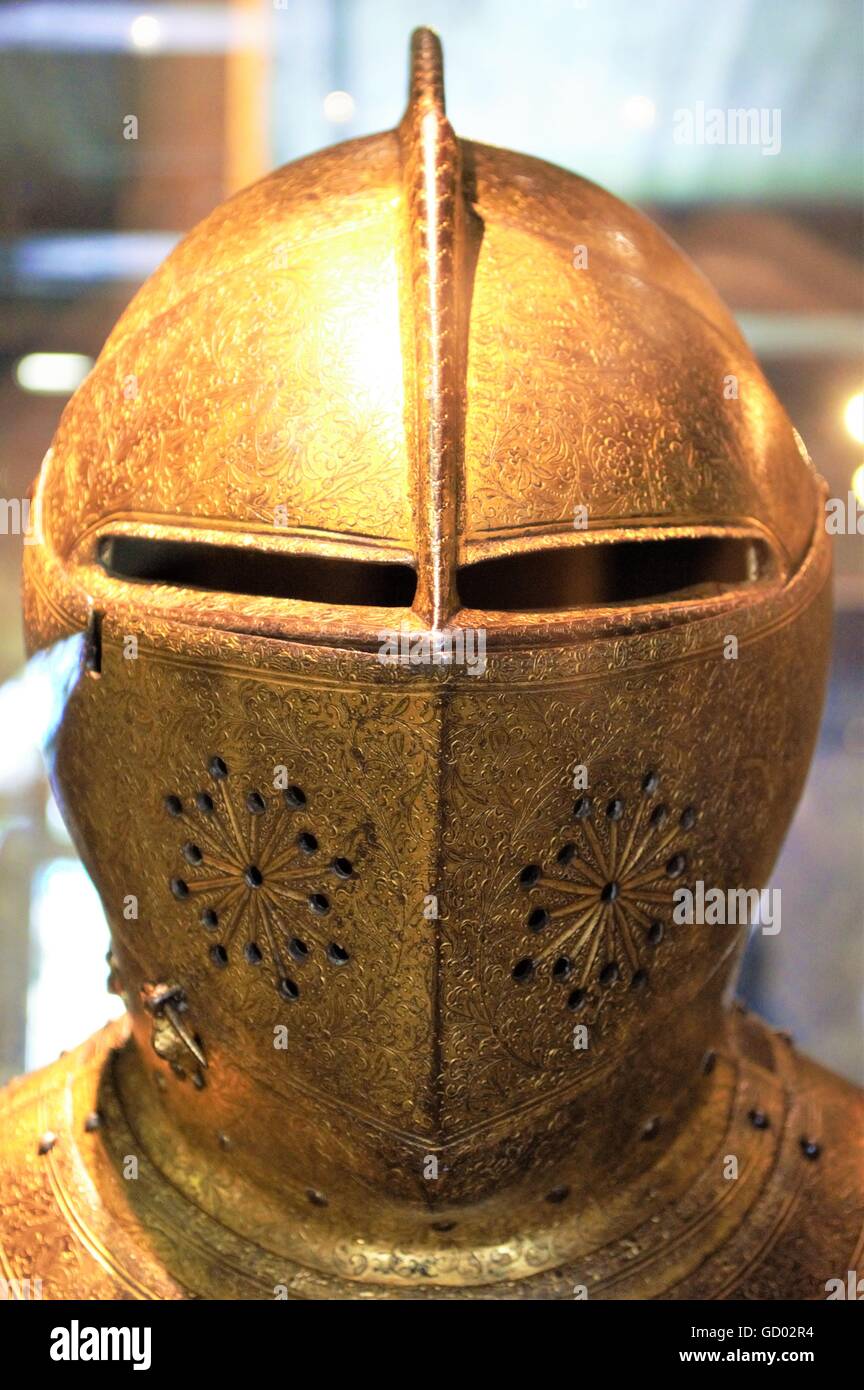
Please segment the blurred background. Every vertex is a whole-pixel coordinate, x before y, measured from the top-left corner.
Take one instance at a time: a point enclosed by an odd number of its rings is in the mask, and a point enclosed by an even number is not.
[[[860,683],[864,645],[863,535],[854,534],[854,508],[864,508],[864,333],[861,242],[864,151],[862,6],[859,0],[652,0],[238,0],[234,3],[130,4],[65,2],[0,4],[0,886],[0,1079],[51,1060],[104,1022],[119,1006],[105,991],[107,932],[96,894],[71,848],[44,780],[36,747],[46,718],[41,694],[23,668],[18,583],[26,493],[68,398],[129,298],[178,238],[223,198],[278,164],[339,140],[394,126],[404,103],[408,35],[419,22],[437,27],[445,44],[449,113],[460,135],[534,154],[576,170],[640,206],[665,227],[701,267],[733,310],[834,496],[853,509],[853,533],[836,536],[836,649],[818,757],[772,884],[782,889],[783,923],[779,938],[752,938],[741,995],[824,1063],[864,1081],[861,1014],[864,979],[864,704]],[[764,137],[748,145],[710,142],[712,110],[762,111]],[[682,111],[690,113],[694,137],[681,143]]]

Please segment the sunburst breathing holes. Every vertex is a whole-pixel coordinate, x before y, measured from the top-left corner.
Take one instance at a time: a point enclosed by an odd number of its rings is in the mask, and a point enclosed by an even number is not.
[[[296,813],[307,806],[307,796],[299,785],[291,785],[278,796],[268,797],[255,788],[236,800],[229,790],[229,767],[222,757],[212,756],[206,766],[215,788],[198,790],[188,804],[176,793],[164,795],[163,806],[168,817],[182,820],[188,833],[179,850],[187,867],[200,873],[172,875],[169,889],[178,902],[206,900],[198,910],[199,923],[212,936],[207,955],[214,969],[224,970],[233,958],[232,941],[244,934],[246,938],[239,955],[250,968],[266,967],[280,996],[290,1003],[300,998],[300,988],[289,972],[289,960],[300,966],[316,954],[331,967],[345,967],[351,960],[348,950],[314,924],[328,917],[332,908],[330,893],[323,888],[324,875],[331,874],[335,887],[356,876],[352,860],[340,854],[325,864],[319,861],[319,839],[309,828],[296,828]],[[305,922],[300,933],[295,915],[302,912]]]
[[[575,1013],[587,1004],[592,981],[603,992],[622,981],[634,992],[644,991],[649,983],[648,954],[662,942],[666,925],[671,919],[674,884],[688,869],[688,856],[679,841],[696,824],[698,812],[691,804],[675,815],[667,803],[655,800],[660,787],[659,773],[650,769],[642,776],[638,794],[630,801],[620,794],[600,803],[584,794],[573,803],[573,835],[554,853],[554,868],[547,873],[541,863],[529,863],[518,873],[518,887],[526,893],[545,892],[550,897],[531,905],[525,917],[526,929],[542,943],[515,962],[510,973],[517,984],[526,984],[547,968],[553,982],[568,986],[565,1005]]]

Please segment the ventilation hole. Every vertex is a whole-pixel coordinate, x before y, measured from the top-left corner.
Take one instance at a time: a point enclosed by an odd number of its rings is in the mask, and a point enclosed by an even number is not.
[[[569,994],[567,1002],[567,1007],[572,1011],[577,1011],[581,1009],[585,1003],[587,996],[586,991],[582,988],[576,988]]]
[[[252,889],[256,889],[261,887],[264,881],[263,875],[260,869],[255,865],[248,865],[244,872],[244,879],[248,887]]]
[[[249,812],[254,815],[259,815],[264,813],[266,809],[266,803],[264,797],[257,791],[251,791],[247,796],[246,801],[246,805]]]
[[[331,942],[328,946],[327,951],[327,958],[331,964],[339,966],[346,964],[350,958],[349,952],[336,943]]]
[[[576,818],[583,819],[590,816],[592,807],[591,798],[587,796],[582,796],[574,803],[573,813]]]
[[[662,827],[665,823],[668,817],[668,808],[665,804],[660,804],[653,809],[649,818],[650,824],[654,827]]]
[[[664,933],[664,926],[661,921],[655,920],[650,925],[647,932],[647,939],[650,945],[657,945],[662,941]]]
[[[616,881],[610,881],[602,887],[600,895],[601,901],[605,903],[611,903],[617,900],[620,893],[620,884]]]
[[[304,792],[299,786],[293,785],[286,788],[283,792],[283,798],[287,806],[293,809],[300,808],[306,805],[306,797]]]
[[[534,972],[534,961],[530,958],[523,958],[517,962],[512,971],[512,976],[514,980],[521,983],[528,980]]]
[[[772,572],[771,552],[764,542],[752,538],[670,536],[660,539],[599,542],[487,559],[458,569],[457,585],[462,604],[469,608],[506,611],[562,610],[597,605],[629,604],[663,598],[677,600],[718,595],[728,589],[755,582]]]
[[[317,850],[318,846],[317,838],[310,832],[301,832],[297,838],[297,843],[299,847],[304,853],[311,854]]]
[[[294,1002],[298,1000],[300,996],[300,990],[296,983],[288,977],[282,977],[279,982],[278,988],[281,996],[289,1002]]]
[[[258,946],[255,942],[248,942],[244,949],[244,955],[247,963],[254,966],[260,964],[263,958],[262,953]]]
[[[658,788],[659,784],[659,776],[654,770],[646,772],[641,783],[643,793],[650,796],[654,794]]]
[[[606,814],[609,819],[613,821],[617,821],[621,819],[624,811],[624,803],[622,799],[618,798],[613,798],[607,805],[606,810]]]
[[[329,1204],[327,1197],[319,1191],[312,1189],[308,1189],[306,1194],[309,1201],[312,1205],[319,1207],[325,1207]]]
[[[209,951],[209,955],[212,962],[217,968],[225,968],[228,963],[228,955],[226,949],[220,944],[216,944],[211,947]]]
[[[536,883],[541,874],[541,869],[539,865],[532,864],[525,867],[521,872],[519,876],[519,883],[524,887],[531,887]]]
[[[44,1156],[49,1153],[55,1146],[57,1142],[57,1135],[51,1131],[46,1131],[39,1139],[37,1147],[37,1152],[40,1156]]]
[[[563,982],[567,980],[572,971],[572,964],[569,958],[565,956],[561,956],[555,962],[552,969],[552,977],[557,982]]]
[[[703,1059],[702,1068],[703,1075],[709,1075],[715,1070],[716,1064],[716,1053],[713,1051],[708,1051]]]
[[[174,541],[143,537],[115,536],[103,539],[99,548],[99,561],[112,577],[132,581],[166,584],[222,592],[352,606],[411,607],[416,592],[416,573],[409,565],[307,555],[295,555],[200,542]]]
[[[566,1185],[561,1185],[552,1189],[545,1197],[545,1201],[552,1204],[559,1204],[565,1201],[568,1197],[570,1193],[570,1188]]]
[[[816,1141],[803,1135],[799,1141],[799,1146],[804,1157],[813,1162],[821,1156],[821,1145]]]
[[[557,862],[560,866],[565,867],[571,863],[576,855],[576,845],[572,842],[567,842],[558,852],[556,858]]]
[[[202,923],[207,929],[212,930],[218,926],[219,920],[218,914],[213,908],[206,908],[201,912],[200,919]]]
[[[329,899],[323,893],[311,893],[308,898],[308,905],[310,909],[315,915],[322,916],[328,912],[330,907]]]
[[[439,1233],[447,1233],[456,1228],[457,1224],[455,1221],[436,1221],[431,1223],[431,1229]]]
[[[753,1108],[748,1113],[748,1118],[752,1126],[759,1130],[767,1130],[770,1126],[770,1121],[765,1112],[757,1108]]]
[[[337,857],[333,862],[331,866],[332,871],[340,878],[344,879],[348,879],[352,876],[353,870],[352,862],[348,859],[343,857]]]
[[[196,794],[195,800],[198,810],[202,813],[208,815],[213,814],[214,810],[214,804],[212,796],[205,791],[201,791]]]
[[[635,971],[631,978],[630,987],[634,990],[638,991],[644,989],[648,982],[648,972],[644,969],[640,968]]]
[[[179,796],[171,794],[164,797],[163,805],[167,813],[173,817],[177,817],[181,815],[183,811],[183,805]]]
[[[694,806],[688,806],[683,811],[680,818],[680,825],[682,829],[686,831],[691,829],[695,823],[697,818],[697,812]]]
[[[527,925],[533,931],[538,932],[544,928],[550,921],[550,916],[548,911],[542,907],[537,907],[530,912],[527,919]]]
[[[203,858],[203,854],[199,846],[191,842],[187,842],[182,849],[182,853],[185,860],[191,865],[196,866],[202,863]]]
[[[661,1123],[659,1117],[652,1117],[644,1126],[641,1133],[641,1138],[646,1141],[654,1139],[659,1133]]]
[[[96,1132],[100,1129],[102,1122],[102,1115],[98,1110],[94,1110],[87,1115],[84,1124],[84,1130],[88,1133]]]
[[[609,986],[618,980],[620,976],[620,969],[619,964],[615,961],[610,961],[602,969],[599,976],[600,983],[605,987]]]
[[[294,937],[289,943],[288,949],[294,959],[298,961],[303,961],[309,956],[309,948],[304,940]]]
[[[172,878],[170,881],[170,890],[177,900],[182,900],[189,896],[189,887],[185,880],[181,878]]]
[[[213,778],[219,780],[228,777],[228,769],[226,764],[221,757],[215,756],[210,759],[208,766],[209,773]]]
[[[686,866],[686,858],[683,854],[679,853],[674,855],[667,861],[665,871],[668,877],[673,878],[678,877],[683,873]]]

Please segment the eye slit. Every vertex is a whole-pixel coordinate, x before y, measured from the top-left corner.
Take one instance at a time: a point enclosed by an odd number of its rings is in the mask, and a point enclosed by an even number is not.
[[[770,547],[760,538],[733,536],[671,536],[639,540],[608,540],[491,558],[460,567],[457,577],[459,596],[465,608],[492,611],[539,611],[716,597],[723,592],[773,576],[777,567]]]
[[[349,606],[410,607],[416,592],[416,572],[406,564],[268,551],[229,545],[138,536],[110,536],[102,539],[98,548],[98,560],[111,577],[127,581],[153,583],[250,596],[260,596]]]

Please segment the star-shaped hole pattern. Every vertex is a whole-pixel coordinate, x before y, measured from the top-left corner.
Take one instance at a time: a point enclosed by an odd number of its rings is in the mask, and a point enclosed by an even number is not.
[[[552,868],[539,863],[527,864],[518,875],[518,887],[530,899],[525,918],[526,931],[537,940],[512,965],[512,980],[525,985],[547,969],[553,981],[567,986],[566,1005],[575,1012],[586,1004],[593,983],[604,989],[622,980],[636,991],[648,985],[650,956],[670,926],[674,890],[689,867],[686,840],[699,815],[693,804],[676,811],[662,799],[658,773],[645,772],[637,797],[629,801],[619,795],[598,803],[588,794],[578,797],[573,808],[572,832],[558,850]]]
[[[207,953],[214,968],[225,969],[237,952],[249,968],[266,967],[281,997],[291,1003],[301,998],[296,972],[315,952],[332,968],[348,965],[351,954],[326,931],[333,891],[356,875],[352,861],[343,855],[325,861],[317,836],[309,823],[306,794],[298,784],[267,795],[256,788],[240,794],[233,788],[226,760],[216,755],[207,763],[208,782],[187,801],[173,791],[162,799],[167,816],[183,824],[184,836],[179,849],[183,864],[168,882],[176,901],[195,905],[202,928],[212,937]]]

